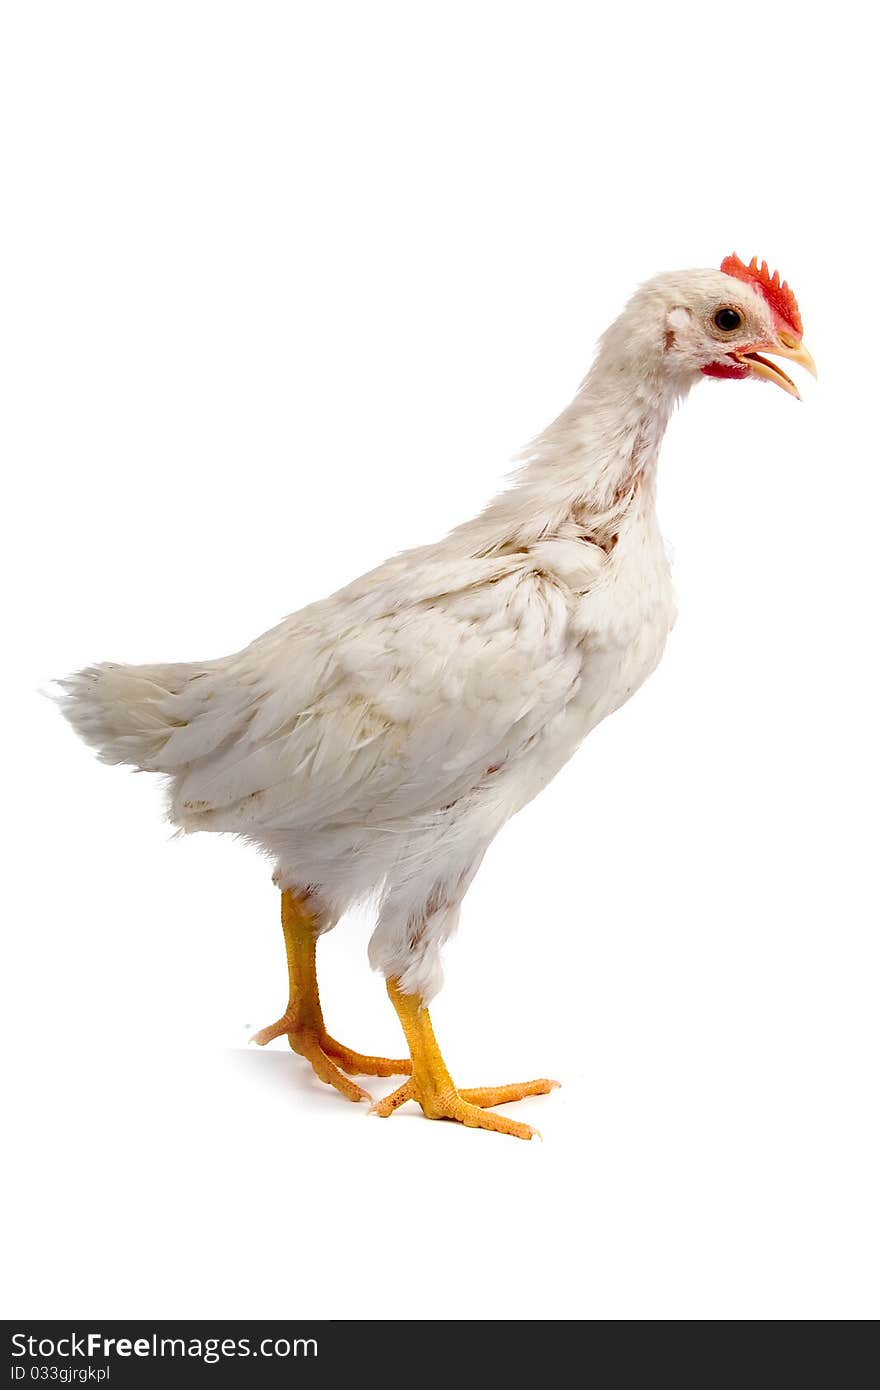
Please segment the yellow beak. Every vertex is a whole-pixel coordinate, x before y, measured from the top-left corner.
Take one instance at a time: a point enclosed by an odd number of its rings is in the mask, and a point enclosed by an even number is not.
[[[753,375],[772,381],[790,394],[800,399],[800,394],[795,384],[783,369],[757,352],[745,352],[732,354],[743,364],[748,367]],[[803,367],[816,378],[817,372],[814,360],[806,347],[793,337],[783,332],[778,334],[778,343],[767,349],[775,356],[782,357],[797,363]]]

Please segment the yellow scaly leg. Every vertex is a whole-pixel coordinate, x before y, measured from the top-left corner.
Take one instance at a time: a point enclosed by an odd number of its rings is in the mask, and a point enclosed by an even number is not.
[[[529,1126],[500,1115],[486,1113],[486,1108],[549,1092],[560,1083],[544,1078],[523,1083],[458,1091],[447,1069],[435,1037],[429,1013],[419,995],[403,994],[396,980],[388,980],[387,989],[404,1031],[412,1059],[412,1076],[404,1085],[375,1105],[375,1113],[386,1118],[408,1100],[417,1100],[427,1118],[456,1120],[469,1127],[477,1127],[529,1139],[539,1133]]]
[[[317,1076],[355,1102],[373,1099],[344,1074],[387,1076],[410,1074],[410,1061],[363,1055],[343,1046],[330,1037],[325,1028],[319,994],[316,966],[317,927],[305,899],[286,889],[282,894],[282,922],[289,976],[289,1002],[286,1011],[278,1021],[257,1033],[251,1040],[261,1046],[286,1033],[291,1048],[310,1062]]]

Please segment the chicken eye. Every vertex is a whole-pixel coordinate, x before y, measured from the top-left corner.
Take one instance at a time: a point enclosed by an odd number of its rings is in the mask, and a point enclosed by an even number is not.
[[[743,320],[742,315],[735,309],[728,307],[722,307],[714,314],[714,322],[716,327],[723,332],[732,332],[741,327]]]

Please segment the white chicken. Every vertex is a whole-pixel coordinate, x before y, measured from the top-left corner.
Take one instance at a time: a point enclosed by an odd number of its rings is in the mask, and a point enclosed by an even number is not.
[[[798,394],[787,374],[760,354],[769,351],[813,370],[793,293],[765,267],[729,256],[720,268],[659,275],[641,287],[602,340],[595,363],[568,408],[532,445],[514,485],[440,542],[405,553],[326,599],[293,615],[235,655],[203,663],[148,666],[99,665],[63,681],[65,715],[102,759],[164,774],[170,781],[170,819],[184,830],[243,834],[273,857],[281,898],[290,990],[287,1011],[255,1041],[284,1035],[321,1078],[352,1100],[370,1099],[350,1075],[408,1075],[405,1084],[375,1107],[381,1116],[414,1099],[426,1115],[530,1139],[534,1131],[490,1107],[551,1089],[549,1079],[470,1091],[456,1089],[436,1044],[427,1007],[441,982],[440,950],[458,922],[462,900],[494,835],[559,771],[591,729],[628,699],[657,665],[675,614],[667,560],[655,513],[655,473],[660,443],[673,407],[703,375],[730,378],[759,376]],[[369,898],[379,903],[369,960],[384,975],[409,1048],[407,1061],[363,1056],[332,1040],[323,1025],[315,965],[316,942],[354,903]]]

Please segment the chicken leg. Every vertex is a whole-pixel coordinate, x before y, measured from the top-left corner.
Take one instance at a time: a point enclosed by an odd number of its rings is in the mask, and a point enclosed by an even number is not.
[[[307,900],[286,889],[282,894],[282,922],[289,976],[289,1002],[285,1013],[273,1024],[259,1031],[251,1040],[262,1046],[283,1034],[287,1035],[290,1047],[309,1061],[320,1080],[334,1087],[351,1101],[372,1100],[369,1094],[343,1074],[387,1076],[410,1074],[411,1061],[363,1055],[336,1042],[326,1031],[320,1001],[316,969],[316,946],[318,933],[314,918],[307,905]]]
[[[457,1091],[447,1069],[435,1037],[429,1013],[420,996],[402,993],[396,980],[388,980],[388,992],[400,1020],[412,1056],[412,1075],[404,1085],[374,1106],[375,1113],[386,1118],[408,1100],[417,1100],[427,1118],[456,1120],[469,1127],[477,1127],[531,1140],[539,1132],[524,1123],[514,1121],[505,1116],[485,1113],[488,1108],[535,1095],[546,1094],[560,1083],[544,1078],[522,1083]]]

